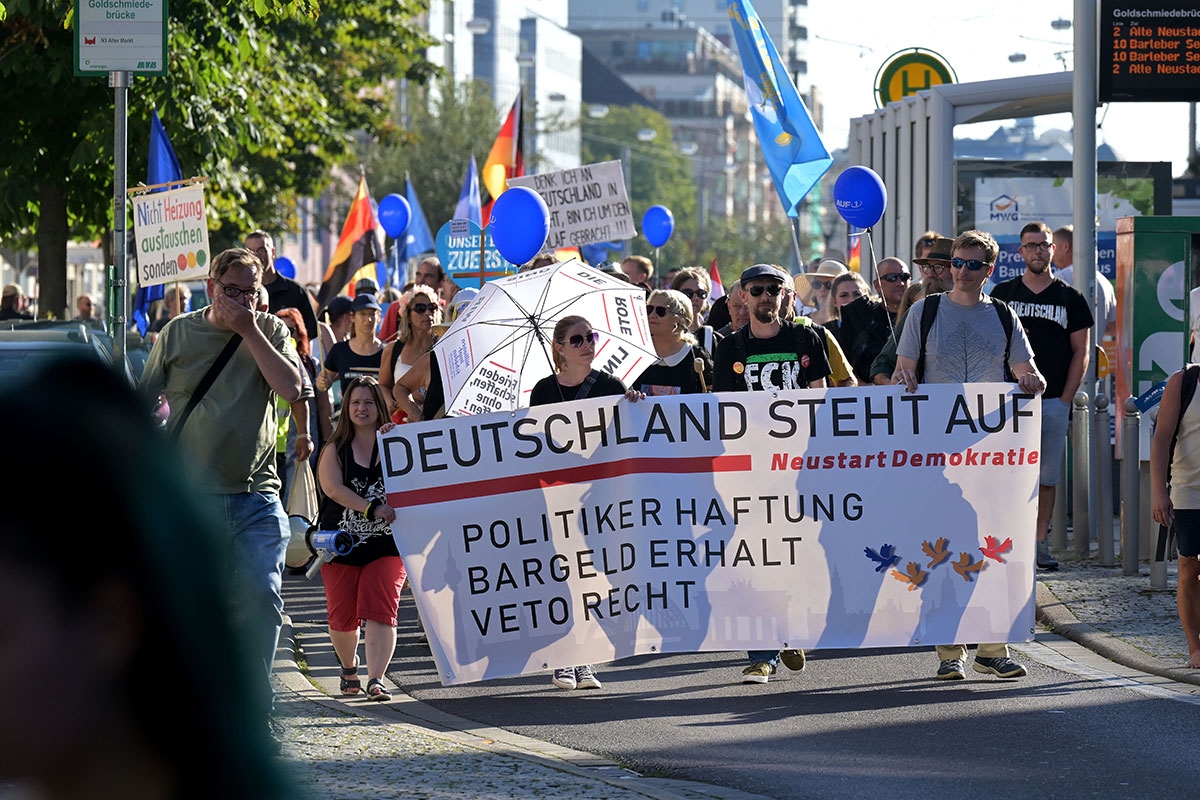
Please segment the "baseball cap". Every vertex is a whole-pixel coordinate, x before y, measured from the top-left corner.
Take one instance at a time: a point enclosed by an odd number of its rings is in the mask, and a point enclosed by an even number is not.
[[[370,293],[360,293],[355,296],[352,303],[352,311],[357,312],[362,310],[371,309],[382,311],[381,307],[377,301],[375,295]]]
[[[460,289],[455,294],[451,303],[455,316],[459,315],[466,307],[479,293],[478,289],[470,287],[465,287]]]
[[[353,308],[353,300],[349,297],[345,295],[338,295],[331,299],[326,308],[330,321],[335,321],[346,314],[351,312]]]
[[[767,278],[782,283],[786,283],[786,276],[780,268],[766,264],[756,264],[743,271],[738,282],[743,286],[753,280],[763,278]]]
[[[368,278],[360,278],[355,285],[355,294],[364,293],[374,295],[378,293],[378,286],[374,279]]]

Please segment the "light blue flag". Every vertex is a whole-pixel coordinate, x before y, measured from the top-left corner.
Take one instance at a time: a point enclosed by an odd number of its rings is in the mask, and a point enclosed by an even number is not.
[[[460,219],[468,219],[483,228],[479,176],[474,155],[472,154],[453,218]]]
[[[152,112],[148,159],[147,186],[182,180],[182,170],[156,110]],[[139,287],[135,298],[132,316],[140,335],[145,335],[151,322],[149,315],[151,303],[164,297],[164,285],[159,284],[148,287]]]
[[[773,44],[750,0],[728,0],[731,25],[743,65],[744,81],[764,159],[788,216],[796,217],[802,200],[832,164],[832,159]]]

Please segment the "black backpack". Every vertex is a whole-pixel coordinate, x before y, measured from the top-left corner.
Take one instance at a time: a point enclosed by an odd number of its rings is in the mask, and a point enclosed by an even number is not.
[[[916,367],[916,379],[918,383],[923,381],[926,356],[926,347],[927,337],[935,319],[942,294],[928,295],[924,300],[923,311],[920,326],[920,349]],[[1006,341],[1004,356],[1004,370],[1005,380],[1012,382],[1013,378],[1009,363],[1013,330],[1013,313],[1007,304],[999,299],[991,298],[992,302],[1005,333]]]

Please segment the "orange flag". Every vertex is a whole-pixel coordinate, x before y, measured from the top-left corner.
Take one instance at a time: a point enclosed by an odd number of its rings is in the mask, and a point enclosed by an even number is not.
[[[364,267],[380,260],[382,256],[376,231],[377,224],[364,176],[360,176],[360,182],[346,220],[336,249],[332,257],[317,295],[318,305],[322,311],[334,297],[340,294],[352,277]]]
[[[520,90],[498,134],[480,173],[480,179],[487,196],[482,208],[482,219],[484,227],[490,223],[491,208],[494,202],[507,187],[506,183],[509,178],[524,176],[522,94]]]

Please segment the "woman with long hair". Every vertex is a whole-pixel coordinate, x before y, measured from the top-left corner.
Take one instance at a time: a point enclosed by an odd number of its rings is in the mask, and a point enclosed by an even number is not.
[[[381,681],[395,649],[398,606],[406,572],[389,527],[397,516],[386,500],[377,434],[389,432],[395,425],[388,419],[386,402],[378,382],[371,376],[358,376],[348,382],[339,417],[331,438],[321,452],[318,464],[318,481],[325,498],[318,518],[321,531],[346,531],[356,539],[353,550],[322,565],[321,572],[326,596],[330,638],[342,668],[341,691],[349,696],[360,693],[358,648],[360,623],[365,622],[364,648],[367,666],[367,696],[378,701],[391,700],[391,694]]]
[[[837,276],[833,279],[825,302],[824,317],[826,322],[820,323],[836,335],[840,334],[841,308],[861,296],[871,297],[875,295],[859,273],[851,271]]]
[[[592,365],[600,335],[583,316],[565,316],[556,323],[551,337],[555,372],[539,381],[532,389],[529,403],[531,407],[595,397],[624,395],[633,401],[645,396],[636,390],[628,390],[619,379],[602,371],[593,369]],[[565,690],[602,687],[590,664],[555,669],[552,680],[554,685]]]
[[[655,290],[648,297],[646,310],[652,341],[659,360],[645,369],[634,382],[634,386],[648,396],[697,393],[707,391],[712,384],[713,357],[701,346],[692,332],[693,306],[686,296],[675,290]]]
[[[434,332],[442,319],[442,312],[436,292],[429,286],[418,284],[401,296],[397,319],[397,339],[385,348],[382,359],[380,381],[384,391],[392,398],[395,421],[418,421],[422,419],[421,409],[430,379],[429,360],[426,356],[437,338]]]

